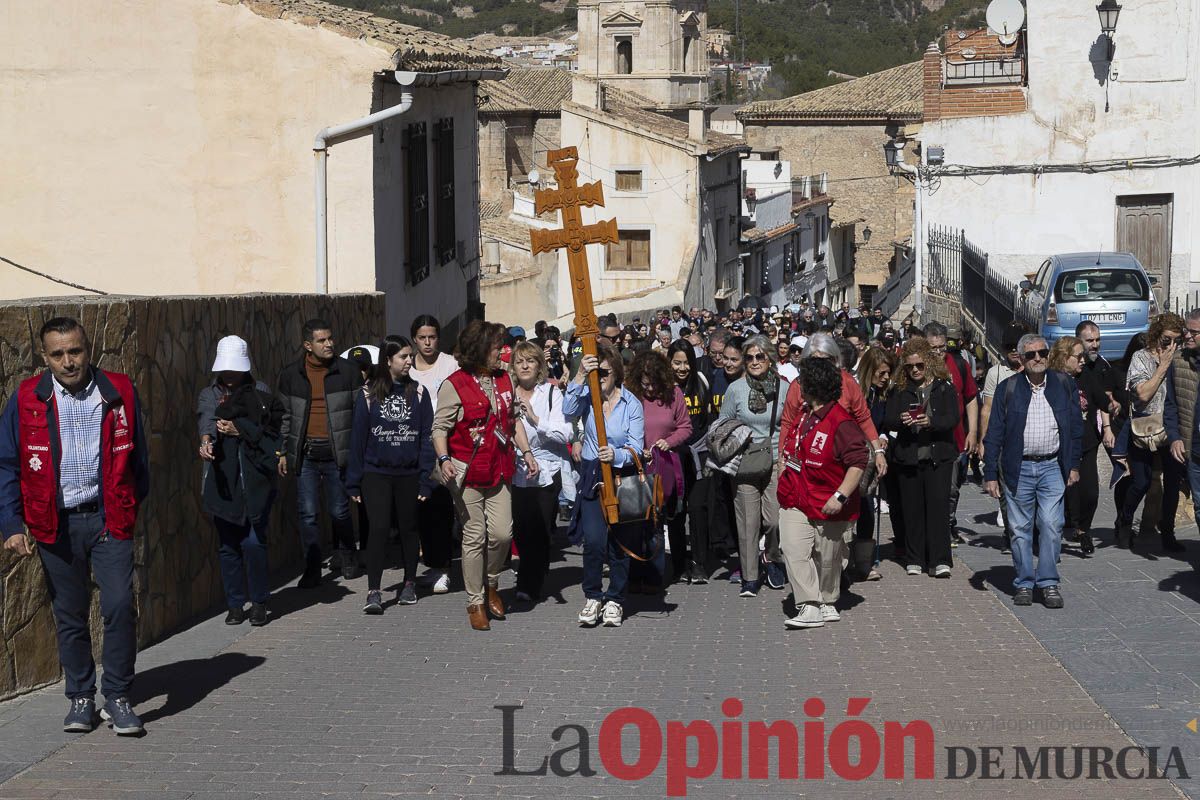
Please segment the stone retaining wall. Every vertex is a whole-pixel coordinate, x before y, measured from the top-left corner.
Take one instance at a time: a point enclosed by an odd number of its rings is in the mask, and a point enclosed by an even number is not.
[[[61,315],[78,317],[91,337],[93,365],[132,375],[141,396],[151,460],[151,493],[140,512],[135,551],[139,647],[156,641],[223,603],[212,523],[200,513],[195,401],[198,391],[207,382],[217,339],[234,333],[248,340],[256,376],[273,386],[282,367],[300,357],[300,327],[306,319],[320,316],[332,321],[339,352],[352,344],[379,340],[384,324],[383,294],[319,295],[261,294],[211,297],[106,297],[11,301],[0,307],[0,402],[5,403],[21,381],[44,368],[34,338],[44,320]],[[55,681],[60,677],[53,618],[38,558],[21,559],[0,550],[0,699]],[[272,524],[270,550],[272,570],[298,565],[300,552],[295,533],[294,489],[285,482]],[[94,595],[91,619],[97,655],[101,639],[98,603]]]

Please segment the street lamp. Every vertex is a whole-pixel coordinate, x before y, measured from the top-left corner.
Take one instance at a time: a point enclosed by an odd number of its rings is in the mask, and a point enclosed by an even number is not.
[[[1112,61],[1114,53],[1114,36],[1118,20],[1122,7],[1116,0],[1103,0],[1096,8],[1099,17],[1102,33],[1108,38],[1108,62]]]
[[[872,230],[867,224],[862,231],[862,237],[864,243],[869,243],[872,235]]]
[[[886,142],[883,145],[886,164],[890,172],[894,171],[898,165],[904,163],[903,151],[904,145],[903,140],[894,139]]]

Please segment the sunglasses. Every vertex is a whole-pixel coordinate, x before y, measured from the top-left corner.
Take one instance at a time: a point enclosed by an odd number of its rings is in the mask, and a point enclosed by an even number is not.
[[[596,371],[601,378],[607,378],[611,374],[611,370],[603,368],[598,368]]]
[[[746,360],[753,363],[761,361],[765,362],[769,361],[769,357],[767,355],[759,353],[760,354],[751,354],[746,356]]]
[[[1193,338],[1200,337],[1200,331],[1189,329],[1185,329],[1184,334],[1184,338]]]
[[[904,368],[912,370],[915,369],[920,370],[924,370],[926,366],[922,361],[918,363],[906,364]]]
[[[1024,360],[1029,361],[1033,360],[1035,357],[1043,359],[1047,358],[1050,352],[1049,348],[1042,348],[1037,350],[1028,350],[1023,353]]]
[[[1182,337],[1171,337],[1165,336],[1161,338],[1161,347],[1168,347],[1173,345],[1177,345],[1181,340]]]

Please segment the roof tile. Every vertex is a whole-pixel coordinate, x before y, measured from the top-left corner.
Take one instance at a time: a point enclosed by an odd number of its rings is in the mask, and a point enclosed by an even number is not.
[[[392,69],[419,72],[436,72],[464,69],[501,69],[505,67],[496,56],[470,47],[458,40],[399,22],[319,0],[241,0],[241,4],[258,15],[271,19],[281,19],[328,30],[390,52]]]
[[[742,120],[866,119],[920,120],[923,112],[923,62],[918,61],[780,100],[755,102],[746,105],[736,114]]]

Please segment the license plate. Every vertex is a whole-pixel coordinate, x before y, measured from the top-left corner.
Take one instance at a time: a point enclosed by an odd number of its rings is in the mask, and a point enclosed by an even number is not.
[[[1098,324],[1124,324],[1126,319],[1126,312],[1112,313],[1095,313],[1080,315],[1086,320],[1094,322]]]

